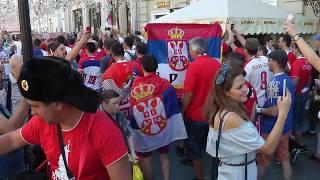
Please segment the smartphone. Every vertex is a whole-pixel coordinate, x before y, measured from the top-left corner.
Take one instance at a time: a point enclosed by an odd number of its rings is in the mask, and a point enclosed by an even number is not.
[[[235,29],[234,28],[234,24],[231,24],[231,30]]]
[[[91,33],[91,27],[86,27],[86,33]]]
[[[294,16],[293,14],[289,14],[287,18],[287,22],[291,21],[292,22],[293,22]]]
[[[283,97],[282,95],[283,99],[286,95],[286,79],[284,79],[283,84]]]

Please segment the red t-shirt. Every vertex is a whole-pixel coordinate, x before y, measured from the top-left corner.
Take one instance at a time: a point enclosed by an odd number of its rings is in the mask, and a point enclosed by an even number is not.
[[[233,51],[240,54],[245,58],[248,58],[248,55],[246,54],[244,49],[242,48],[237,48]]]
[[[136,58],[136,59],[132,61],[135,62],[142,66],[142,58]]]
[[[251,116],[251,115],[254,104],[255,103],[257,102],[257,95],[255,89],[250,85],[248,81],[246,81],[245,84],[248,88],[250,88],[252,92],[250,97],[249,97],[245,103],[244,103],[247,109],[249,119]]]
[[[101,60],[105,55],[106,57],[106,55],[105,51],[101,50],[103,51],[97,52],[93,55],[98,59]],[[88,53],[87,55],[85,48],[83,48],[81,49],[80,58],[84,58],[88,57]]]
[[[100,59],[106,56],[106,52],[104,50],[100,50],[100,52],[98,49],[96,56],[100,58]]]
[[[47,44],[43,42],[41,44],[41,49],[45,51],[47,51]]]
[[[88,56],[86,52],[85,48],[81,48],[80,54],[80,58],[84,58]]]
[[[288,63],[290,67],[289,67],[291,71],[294,61],[296,60],[296,56],[294,55],[292,51],[288,52]]]
[[[78,123],[73,129],[66,131],[62,130],[64,146],[66,158],[69,168],[77,180],[78,179],[110,179],[106,169],[106,168],[119,160],[126,155],[128,151],[125,144],[124,139],[116,125],[101,111],[98,111],[94,114],[84,113]],[[50,165],[52,173],[51,179],[68,179],[64,165],[62,156],[60,152],[57,132],[57,128],[55,124],[48,124],[38,116],[33,116],[31,120],[21,128],[21,135],[25,141],[31,144],[40,144]]]
[[[125,61],[118,62],[114,64],[111,65],[105,72],[102,77],[103,80],[109,79],[113,79],[115,83],[118,87],[121,87],[128,82],[129,79],[133,76],[143,76],[142,70],[140,65],[138,63],[134,62],[131,61],[131,62],[125,60]]]
[[[302,89],[305,87],[307,87],[310,81],[312,69],[312,66],[310,65],[305,57],[298,57],[293,63],[291,70],[291,77],[294,78],[298,78],[298,83],[296,87],[296,93],[299,94],[300,94]]]
[[[186,117],[194,121],[207,121],[207,118],[204,117],[204,107],[207,97],[212,86],[213,80],[220,67],[220,64],[218,60],[212,58],[207,55],[203,56],[199,56],[194,62],[191,62],[187,70],[184,85],[184,92],[192,93],[192,99],[186,110]]]

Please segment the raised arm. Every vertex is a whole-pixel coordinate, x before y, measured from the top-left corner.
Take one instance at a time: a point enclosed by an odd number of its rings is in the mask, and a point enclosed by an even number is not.
[[[235,29],[234,30],[233,29],[234,33],[239,41],[242,45],[244,48],[246,40],[245,39],[242,35],[241,37],[241,33]]]
[[[76,58],[79,54],[80,51],[84,44],[88,41],[91,36],[91,33],[83,33],[80,39],[76,44],[70,53],[67,55],[66,60],[70,61],[70,62]]]
[[[234,38],[233,33],[231,29],[231,25],[230,24],[226,24],[226,31],[228,34],[228,38],[226,42],[229,47],[230,45],[231,44],[234,42]]]
[[[316,68],[317,71],[320,71],[320,58],[315,52],[307,43],[307,42],[302,39],[304,38],[299,38],[296,42],[296,43],[301,51],[301,52],[306,58],[311,65]],[[284,29],[287,33],[293,37],[294,36],[297,34],[299,34],[296,29],[294,25],[290,21],[284,23]]]

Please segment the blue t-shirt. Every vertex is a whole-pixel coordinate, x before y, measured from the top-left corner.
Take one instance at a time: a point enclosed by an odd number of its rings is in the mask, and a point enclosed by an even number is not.
[[[293,107],[295,96],[295,86],[293,82],[289,76],[287,74],[283,73],[279,73],[279,74],[274,75],[273,79],[269,82],[266,93],[266,101],[264,105],[264,108],[268,108],[273,106],[277,106],[277,103],[278,97],[283,95],[283,87],[284,79],[286,79],[286,88],[290,91],[291,95],[291,106],[284,126],[283,133],[284,134],[288,132],[292,129],[293,125]],[[262,133],[270,133],[276,122],[277,118],[278,117],[264,116],[263,115],[261,122],[261,127]]]
[[[43,55],[41,48],[34,48],[33,51],[33,56],[36,57],[42,57]]]

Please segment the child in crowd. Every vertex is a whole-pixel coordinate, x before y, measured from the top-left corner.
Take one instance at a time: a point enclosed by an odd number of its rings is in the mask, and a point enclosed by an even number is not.
[[[138,160],[138,157],[135,152],[134,147],[132,136],[132,130],[128,122],[130,122],[126,120],[126,116],[121,112],[119,111],[120,109],[120,103],[121,99],[119,93],[114,90],[110,89],[108,89],[102,93],[102,102],[101,107],[105,113],[109,116],[110,119],[114,121],[114,123],[118,126],[122,133],[124,137],[131,154],[133,160]]]

